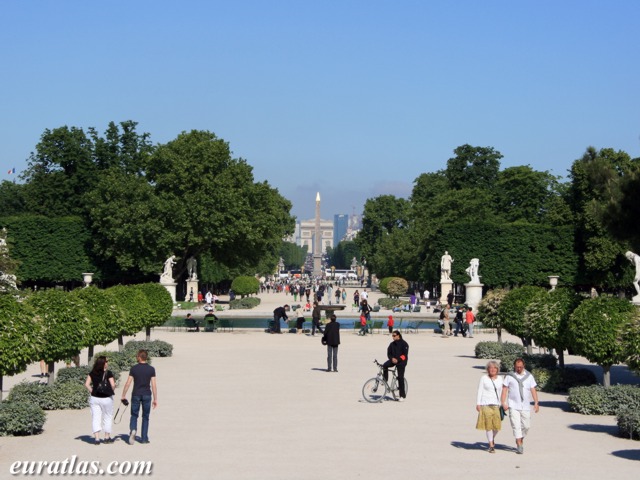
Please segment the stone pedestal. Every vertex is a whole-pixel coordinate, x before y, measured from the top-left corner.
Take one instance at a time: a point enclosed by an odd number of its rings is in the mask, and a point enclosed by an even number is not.
[[[482,292],[484,284],[479,283],[470,283],[465,284],[466,293],[465,304],[473,308],[473,312],[477,312],[477,308],[482,298]]]
[[[161,285],[165,287],[169,293],[174,303],[176,302],[176,289],[177,283],[163,282],[161,282]]]
[[[197,303],[198,295],[199,283],[197,279],[189,279],[186,283],[186,290],[185,301],[189,301],[189,298],[190,294],[192,288],[193,290],[193,301]]]
[[[640,306],[640,295],[635,295],[637,296],[632,297],[631,302],[632,303],[637,306]]]
[[[450,280],[441,279],[440,283],[441,287],[440,301],[442,305],[448,304],[447,303],[447,296],[451,290],[452,292],[453,290],[453,281],[449,279]]]

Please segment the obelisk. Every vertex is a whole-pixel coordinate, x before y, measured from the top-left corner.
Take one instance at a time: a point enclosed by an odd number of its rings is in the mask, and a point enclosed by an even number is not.
[[[320,218],[320,195],[317,191],[316,201],[315,220],[315,232],[313,246],[313,276],[320,277],[322,274],[322,250],[321,241]]]

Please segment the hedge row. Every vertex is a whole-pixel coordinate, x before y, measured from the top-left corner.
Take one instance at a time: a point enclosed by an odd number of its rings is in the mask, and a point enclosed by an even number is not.
[[[260,299],[256,297],[246,297],[242,298],[237,298],[229,302],[229,309],[249,309],[257,307],[260,303]]]
[[[598,385],[570,388],[568,401],[572,410],[579,413],[587,415],[614,415],[628,408],[635,411],[640,411],[640,387],[631,385],[615,385],[606,388]]]

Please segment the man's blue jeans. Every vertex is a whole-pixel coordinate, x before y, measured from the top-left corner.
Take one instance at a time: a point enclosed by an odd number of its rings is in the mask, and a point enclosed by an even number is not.
[[[149,418],[151,407],[152,395],[132,395],[131,401],[130,431],[137,430],[137,426],[140,408],[142,405],[141,441],[149,441],[148,436]]]

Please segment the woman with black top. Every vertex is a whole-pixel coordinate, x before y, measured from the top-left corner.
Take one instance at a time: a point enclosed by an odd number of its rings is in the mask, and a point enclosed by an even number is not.
[[[114,404],[113,397],[115,389],[115,383],[113,374],[108,368],[108,362],[105,356],[99,356],[95,362],[93,368],[87,377],[85,383],[85,387],[90,393],[90,405],[92,417],[92,429],[96,445],[100,445],[100,432],[103,431],[104,437],[104,443],[113,443],[111,436],[113,409]]]

